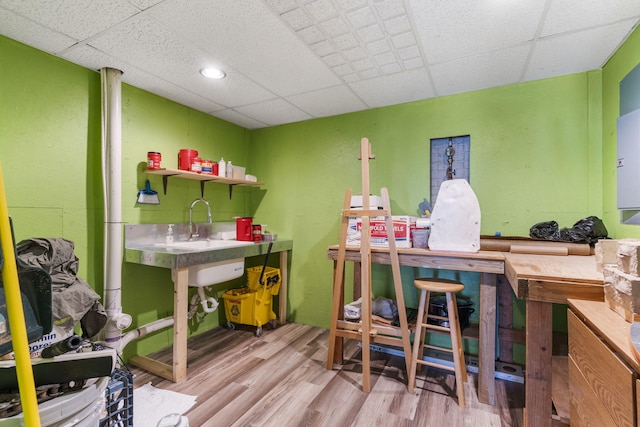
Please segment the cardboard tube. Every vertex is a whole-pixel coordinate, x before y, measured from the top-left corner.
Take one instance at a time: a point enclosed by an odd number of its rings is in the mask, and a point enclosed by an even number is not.
[[[568,248],[564,246],[558,246],[528,245],[511,245],[510,250],[511,253],[531,254],[552,255],[563,256],[567,256],[569,252]]]

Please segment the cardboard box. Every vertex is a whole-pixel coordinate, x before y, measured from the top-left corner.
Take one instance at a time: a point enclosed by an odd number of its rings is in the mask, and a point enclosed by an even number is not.
[[[397,248],[411,248],[411,224],[415,225],[416,217],[410,216],[392,216],[395,240]],[[370,218],[371,240],[371,246],[385,247],[389,247],[389,242],[386,227],[386,221],[384,216]],[[361,240],[361,236],[362,218],[358,217],[349,218],[347,237],[347,245],[356,246],[360,246]]]

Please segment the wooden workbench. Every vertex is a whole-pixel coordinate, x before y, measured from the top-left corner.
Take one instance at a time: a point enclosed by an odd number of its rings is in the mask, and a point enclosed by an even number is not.
[[[398,249],[399,265],[426,268],[477,272],[481,273],[480,286],[480,310],[479,349],[478,398],[481,403],[495,404],[495,382],[494,378],[496,346],[496,281],[497,275],[504,274],[504,257],[501,252],[491,251],[480,251],[476,253],[435,251],[415,248]],[[372,247],[371,257],[372,263],[381,264],[390,264],[389,249]],[[360,262],[360,247],[348,247],[346,251],[346,261]],[[338,253],[338,246],[330,246],[328,250],[328,258],[335,261]]]
[[[596,270],[595,257],[574,255],[562,256],[512,253],[495,251],[483,251],[472,253],[441,252],[415,248],[398,249],[400,265],[427,268],[481,272],[480,299],[479,372],[478,386],[479,400],[484,403],[493,403],[494,383],[496,327],[496,276],[505,274],[517,298],[524,299],[526,304],[526,334],[525,415],[526,425],[532,427],[552,426],[551,380],[552,374],[552,303],[567,304],[567,298],[600,301],[604,301],[603,275]],[[383,248],[373,248],[372,253],[372,263],[389,264],[389,253]],[[347,260],[356,262],[360,260],[358,247],[347,250]],[[330,246],[328,250],[328,259],[337,259],[337,246]]]
[[[552,423],[551,385],[552,375],[552,303],[567,304],[567,299],[574,299],[604,301],[603,273],[596,271],[595,256],[556,256],[504,253],[505,261],[505,274],[517,298],[525,299],[526,305],[526,363],[525,386],[525,425],[532,427],[550,427]]]

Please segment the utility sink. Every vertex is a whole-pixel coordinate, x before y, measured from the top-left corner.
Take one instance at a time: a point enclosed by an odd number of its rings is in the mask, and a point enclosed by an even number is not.
[[[243,276],[245,262],[244,258],[236,258],[205,264],[196,265],[188,268],[189,272],[188,284],[192,287],[204,287],[232,280]],[[158,246],[183,250],[187,250],[198,252],[229,248],[252,245],[254,242],[230,240],[205,240],[201,241],[177,242],[167,244],[158,244]],[[176,277],[176,270],[172,268],[172,279],[175,283]]]

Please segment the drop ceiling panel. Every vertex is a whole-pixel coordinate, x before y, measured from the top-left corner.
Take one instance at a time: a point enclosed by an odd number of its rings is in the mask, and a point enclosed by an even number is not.
[[[528,70],[525,76],[525,80],[532,80],[596,69],[600,68],[607,60],[612,52],[616,49],[623,35],[628,33],[634,21],[624,21],[616,24],[568,34],[563,36],[551,37],[538,42],[531,58]]]
[[[241,107],[235,108],[236,111],[248,117],[271,126],[284,123],[290,123],[313,118],[290,103],[282,99],[273,100]]]
[[[476,0],[460,0],[444,2],[440,0],[408,0],[416,31],[426,55],[428,63],[432,64],[475,55],[531,41],[534,37],[544,9],[545,1],[516,1],[515,5],[502,1]]]
[[[621,20],[640,16],[640,1],[636,0],[566,0],[560,1],[556,0],[551,2],[547,16],[540,36],[545,37],[550,35],[559,34],[614,23]]]
[[[286,26],[265,7],[264,3],[256,1],[219,0],[215,2],[207,0],[166,2],[151,11],[154,17],[181,36],[197,45],[203,50],[217,57],[234,69],[243,70],[244,74],[262,86],[267,87],[276,94],[282,96],[337,85],[340,81]],[[180,20],[174,18],[178,15],[184,18]]]
[[[358,97],[345,86],[336,86],[334,87],[307,93],[295,95],[285,98],[291,103],[314,117],[322,117],[358,111],[368,108]]]
[[[432,76],[435,83],[436,91],[439,96],[447,95],[482,89],[515,83],[518,81],[523,72],[530,49],[526,46],[520,46],[464,58],[435,65],[431,67]]]
[[[424,69],[417,69],[395,74],[355,82],[350,84],[353,91],[366,103],[369,108],[379,107],[430,98],[434,96],[434,92],[432,86]]]
[[[229,70],[228,78],[221,81],[213,81],[202,77],[197,71],[207,65],[220,64],[219,60],[187,43],[162,27],[150,16],[139,16],[111,31],[94,38],[90,43],[96,48],[112,56],[116,56],[131,64],[140,64],[141,68],[161,79],[173,82],[191,92],[200,94],[210,100],[231,107],[264,101],[275,97],[273,94],[238,73]]]
[[[125,83],[251,129],[418,100],[444,95],[600,68],[640,23],[640,0],[214,0],[0,0],[0,34],[94,70],[106,67],[121,68]],[[203,66],[222,66],[228,75],[223,81],[208,81],[197,73]]]
[[[256,129],[265,127],[267,124],[248,117],[236,111],[229,109],[224,109],[226,110],[215,111],[212,115],[221,119],[238,125],[248,129]]]
[[[27,19],[11,11],[4,9],[0,9],[0,23],[1,33],[6,36],[27,45],[36,46],[41,50],[50,53],[57,53],[76,43],[76,40],[63,34],[59,33]]]
[[[17,0],[0,0],[0,6],[13,11],[55,31],[65,34],[77,40],[82,40],[99,33],[118,23],[140,12],[141,11],[126,0],[110,0],[92,1],[89,8],[86,0],[67,0],[63,1],[55,0],[25,1]]]

